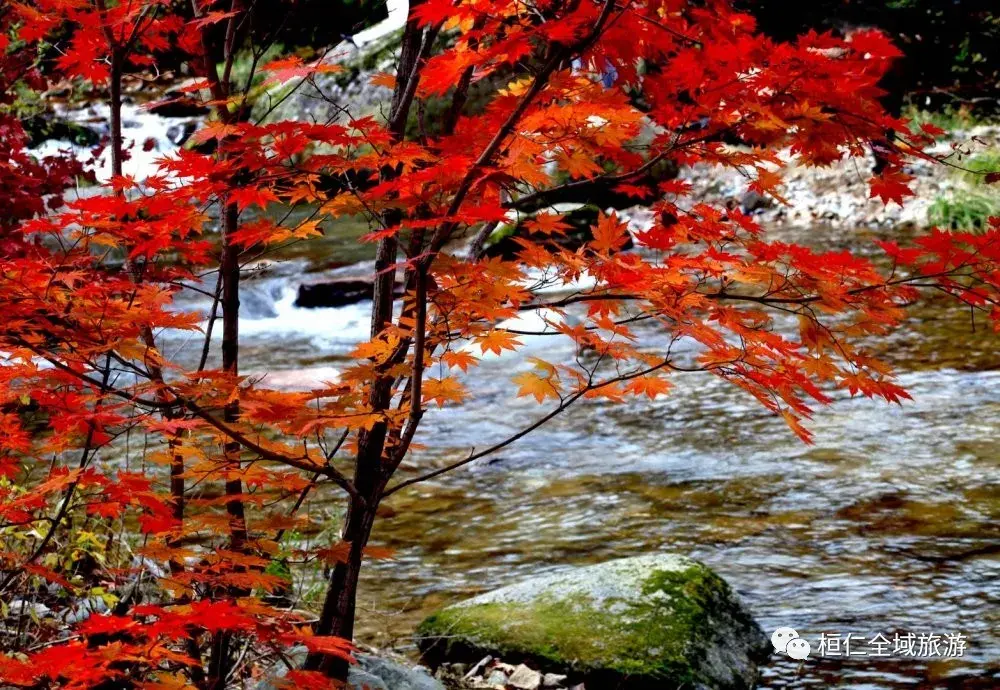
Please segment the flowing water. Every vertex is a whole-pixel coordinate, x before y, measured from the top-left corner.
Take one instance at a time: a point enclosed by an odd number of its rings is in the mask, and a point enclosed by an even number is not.
[[[435,608],[527,576],[567,566],[659,551],[686,553],[711,565],[739,591],[768,634],[777,626],[792,626],[815,647],[821,633],[872,635],[961,633],[968,641],[963,657],[930,659],[854,657],[794,661],[776,656],[763,668],[763,688],[1000,687],[1000,548],[1000,398],[1000,361],[993,337],[963,310],[938,302],[921,308],[906,328],[876,346],[899,370],[915,401],[896,406],[840,396],[811,423],[816,443],[808,447],[738,389],[706,374],[676,374],[674,391],[663,399],[622,404],[588,401],[489,459],[397,494],[387,502],[372,542],[395,549],[395,557],[368,565],[362,582],[360,636],[367,641],[412,648],[408,637],[421,618]],[[288,262],[249,278],[244,286],[240,360],[246,373],[267,373],[271,386],[301,388],[335,377],[353,345],[368,335],[368,304],[308,311],[293,306],[297,283],[358,270],[335,263],[365,259],[352,240],[361,229],[352,226],[345,235],[333,232],[320,253],[289,251]],[[466,381],[472,401],[463,407],[429,412],[417,441],[428,443],[411,462],[425,472],[506,437],[543,413],[532,401],[514,399],[510,376],[525,365],[522,355],[489,360]],[[528,338],[525,352],[569,362],[577,352],[558,337]],[[831,239],[826,243],[852,247],[870,237],[816,232],[781,239]],[[169,356],[196,357],[201,343],[193,338],[166,340]],[[339,505],[315,501],[310,510],[335,518]]]
[[[567,566],[659,551],[686,553],[711,565],[739,591],[767,632],[791,625],[816,648],[822,632],[893,638],[895,633],[962,634],[968,642],[962,657],[932,659],[863,657],[811,659],[802,664],[774,656],[762,671],[764,688],[1000,687],[1000,550],[993,549],[1000,539],[1000,362],[989,330],[971,323],[967,312],[939,300],[919,309],[908,326],[878,347],[897,367],[914,400],[899,406],[841,396],[815,416],[815,445],[803,445],[782,423],[733,386],[705,374],[676,374],[674,392],[657,400],[615,404],[589,400],[489,459],[396,494],[387,503],[372,542],[395,550],[394,558],[368,565],[361,594],[361,638],[377,644],[407,647],[414,625],[435,608],[524,577]],[[367,303],[338,309],[302,310],[293,306],[296,277],[313,265],[300,260],[288,277],[277,276],[248,284],[247,295],[257,312],[243,327],[243,360],[248,370],[272,370],[272,385],[298,387],[333,377],[351,345],[367,335]],[[407,473],[440,466],[508,436],[544,412],[534,401],[515,399],[509,378],[526,363],[520,355],[490,359],[466,381],[472,400],[463,407],[429,411],[418,439],[434,448],[417,452]],[[526,338],[526,353],[542,354],[551,361],[570,361],[577,353],[559,337]]]

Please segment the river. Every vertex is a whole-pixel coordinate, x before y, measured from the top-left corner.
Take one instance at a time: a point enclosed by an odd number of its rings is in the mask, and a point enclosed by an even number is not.
[[[790,625],[816,647],[822,632],[893,638],[894,633],[963,634],[968,641],[962,657],[933,659],[852,657],[807,660],[804,664],[776,657],[764,669],[762,688],[866,688],[945,687],[963,677],[980,677],[983,684],[960,687],[997,687],[1000,655],[1000,553],[981,553],[1000,539],[1000,438],[1000,362],[987,327],[971,324],[967,311],[939,299],[920,307],[905,328],[877,347],[898,369],[914,400],[898,406],[840,395],[811,423],[815,445],[803,445],[784,425],[732,385],[706,374],[676,374],[670,396],[627,404],[587,401],[492,458],[397,494],[388,501],[372,542],[395,550],[393,559],[370,562],[361,593],[360,637],[370,643],[413,649],[408,637],[421,618],[435,608],[530,575],[566,566],[658,551],[685,553],[710,564],[739,591],[767,632]],[[270,371],[272,385],[298,387],[333,376],[352,345],[367,334],[367,303],[338,309],[304,310],[292,305],[297,277],[324,263],[298,258],[271,277],[248,283],[246,303],[260,316],[243,322],[242,358],[247,371]],[[524,354],[542,353],[551,361],[570,361],[576,350],[559,336],[527,337],[523,354],[489,359],[465,381],[472,399],[463,407],[429,411],[417,441],[429,446],[415,455],[409,470],[436,467],[505,437],[543,413],[533,401],[513,398],[510,377],[523,365]],[[784,231],[781,239],[823,239],[824,231]],[[318,500],[310,509],[335,519],[338,508]],[[301,594],[316,598],[320,582],[310,581]],[[854,238],[835,237],[837,245],[870,239],[861,232]],[[343,273],[343,267],[308,277]]]
[[[1000,358],[985,324],[973,325],[966,310],[939,300],[919,308],[904,329],[872,347],[896,365],[914,400],[899,407],[841,395],[810,424],[816,443],[808,447],[734,386],[706,374],[676,374],[672,394],[652,402],[586,402],[490,459],[396,494],[385,506],[372,543],[394,549],[394,558],[371,562],[363,575],[359,636],[367,642],[413,650],[409,635],[422,617],[435,608],[530,575],[571,565],[660,551],[686,553],[711,565],[739,591],[767,632],[788,625],[815,645],[821,633],[892,636],[904,632],[965,635],[968,645],[962,657],[931,659],[854,657],[795,661],[775,656],[763,669],[762,688],[819,688],[1000,687],[1000,554],[987,552],[1000,541]],[[285,262],[248,277],[242,293],[241,366],[277,387],[303,387],[335,376],[350,349],[368,334],[367,304],[311,311],[294,307],[296,283],[358,270],[338,265],[362,260],[369,251],[353,243],[360,228],[350,225],[310,251],[288,250]],[[543,413],[534,402],[514,398],[510,378],[533,351],[556,363],[577,356],[572,346],[558,336],[528,337],[522,354],[488,361],[466,379],[472,401],[463,407],[429,411],[416,442],[426,444],[405,469],[437,467],[506,436]],[[779,238],[837,247],[854,247],[873,238],[870,231],[782,230]],[[196,357],[198,338],[165,339],[168,356]],[[334,524],[340,507],[317,495],[308,510]],[[302,598],[314,601],[322,585],[314,577],[302,583]]]

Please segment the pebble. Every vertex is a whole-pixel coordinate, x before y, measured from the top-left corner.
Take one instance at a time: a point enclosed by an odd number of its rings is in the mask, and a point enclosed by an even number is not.
[[[553,673],[547,673],[543,675],[542,683],[542,687],[547,688],[558,688],[563,686],[563,684],[567,677],[566,675]]]
[[[508,678],[508,684],[518,690],[536,690],[542,685],[542,675],[538,672],[531,669],[523,664],[520,664]]]
[[[507,683],[508,677],[506,673],[499,669],[494,669],[486,679],[485,682],[486,687],[492,687],[505,688]]]

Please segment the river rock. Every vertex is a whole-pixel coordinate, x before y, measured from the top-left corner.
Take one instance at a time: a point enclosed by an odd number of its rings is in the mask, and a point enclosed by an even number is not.
[[[557,688],[561,687],[568,677],[564,674],[547,673],[543,675],[542,684],[542,688]]]
[[[358,279],[336,279],[320,282],[300,284],[294,306],[302,308],[340,307],[372,299],[375,285],[372,280]]]
[[[363,680],[361,673],[379,679],[387,690],[444,690],[444,686],[425,669],[421,667],[413,667],[386,657],[366,654],[355,654],[359,664],[352,666],[348,682],[350,687],[364,688],[359,682]]]
[[[518,690],[538,690],[542,683],[542,675],[538,672],[522,664],[520,664],[509,677],[507,681],[509,685]]]
[[[94,147],[100,142],[101,136],[100,132],[84,124],[67,119],[63,119],[48,115],[37,115],[26,118],[22,121],[25,131],[29,137],[29,146],[36,147],[45,141],[54,140],[67,142],[71,145],[83,147]]]
[[[445,690],[444,686],[430,675],[425,668],[411,666],[387,657],[364,653],[354,653],[357,663],[350,666],[347,684],[347,690]],[[290,668],[281,660],[273,670],[255,685],[255,690],[277,690],[281,685],[279,681],[286,676]],[[295,647],[284,655],[294,667],[300,668],[308,653],[304,647]]]
[[[382,84],[372,83],[372,77],[379,73],[394,70],[402,39],[402,24],[398,22],[382,22],[372,28],[374,32],[369,40],[364,40],[359,36],[346,40],[331,50],[322,60],[328,64],[337,64],[341,69],[333,73],[320,72],[304,83],[296,86],[290,94],[287,83],[272,88],[272,98],[262,98],[255,115],[271,122],[290,120],[309,122],[334,122],[347,120],[344,107],[348,105],[353,118],[376,113],[391,100],[393,90]]]
[[[680,555],[660,554],[612,561],[532,578],[453,605],[425,619],[418,629],[418,644],[432,667],[443,661],[475,661],[488,654],[512,663],[528,662],[532,667],[567,674],[572,683],[585,682],[587,687],[642,689],[685,687],[718,690],[740,690],[754,688],[758,673],[757,664],[769,656],[767,638],[730,586],[705,565]]]

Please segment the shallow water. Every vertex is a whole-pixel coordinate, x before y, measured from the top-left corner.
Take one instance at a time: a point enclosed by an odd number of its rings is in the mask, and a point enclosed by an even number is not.
[[[814,419],[815,445],[803,445],[784,425],[731,385],[706,374],[675,374],[673,394],[655,401],[617,405],[591,400],[485,461],[398,494],[388,501],[372,542],[396,550],[392,560],[372,562],[366,569],[361,595],[360,636],[370,642],[412,649],[408,636],[422,617],[437,607],[527,576],[561,567],[662,550],[688,554],[713,566],[739,591],[766,631],[791,625],[816,648],[821,632],[893,638],[893,633],[962,633],[968,645],[962,658],[813,658],[801,664],[775,655],[763,671],[762,688],[1000,687],[1000,551],[988,552],[1000,539],[1000,374],[991,334],[972,326],[966,312],[938,301],[919,309],[909,325],[880,347],[916,400],[896,406],[841,395]],[[243,328],[243,361],[248,370],[279,366],[271,382],[296,387],[331,377],[352,345],[368,332],[364,306],[306,311],[291,305],[292,279],[277,276],[251,289],[273,297],[275,303]],[[534,402],[514,399],[510,376],[525,363],[516,357],[488,360],[466,383],[474,394],[469,405],[427,413],[421,439],[434,438],[435,451],[422,451],[411,461],[426,471],[505,437],[543,412]],[[552,362],[574,356],[572,345],[550,337],[527,342],[528,354],[542,350]],[[313,510],[335,511],[335,506],[314,503]]]
[[[359,637],[412,650],[409,634],[424,615],[442,605],[550,569],[663,550],[691,555],[713,566],[738,590],[769,635],[777,626],[792,626],[816,648],[820,634],[963,633],[969,640],[964,657],[952,659],[813,658],[801,664],[775,655],[763,670],[762,688],[823,688],[1000,687],[1000,549],[989,550],[1000,542],[1000,360],[992,333],[963,310],[939,301],[918,309],[906,328],[871,347],[897,365],[915,401],[895,406],[841,396],[815,416],[815,445],[806,446],[738,389],[706,374],[674,375],[675,391],[661,400],[620,405],[588,401],[490,459],[398,494],[387,502],[372,542],[395,549],[394,559],[369,563],[363,577]],[[337,265],[366,258],[371,248],[355,244],[360,228],[356,222],[342,233],[331,232],[320,250],[290,248],[285,263],[262,270],[242,288],[241,365],[245,373],[268,374],[270,386],[300,388],[334,378],[352,346],[368,334],[366,303],[338,309],[302,310],[293,305],[298,282],[359,269]],[[464,457],[471,449],[502,439],[543,413],[533,402],[514,399],[510,378],[524,363],[521,356],[486,362],[467,382],[473,400],[466,407],[429,412],[417,442],[433,439],[433,451],[422,451],[411,461],[424,470]],[[781,238],[847,248],[872,236],[802,231]],[[569,360],[577,354],[569,343],[548,336],[527,342],[527,354],[543,352],[550,361]],[[168,356],[197,359],[200,337],[164,337]],[[317,497],[309,509],[335,517],[340,506]]]

